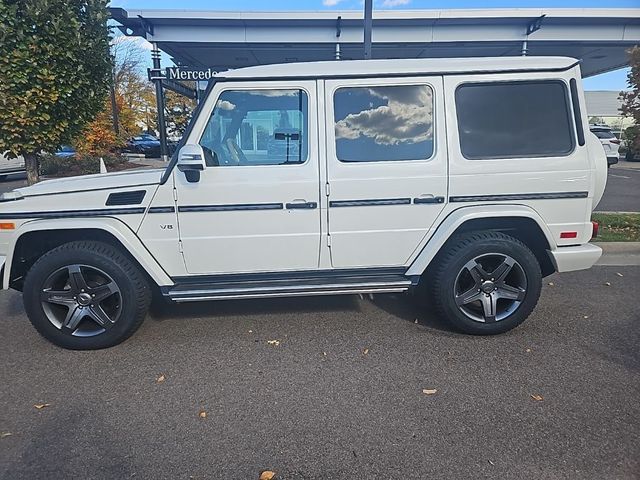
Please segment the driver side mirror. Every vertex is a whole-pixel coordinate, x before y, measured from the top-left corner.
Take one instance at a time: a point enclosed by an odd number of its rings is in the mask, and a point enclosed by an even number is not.
[[[178,153],[177,169],[185,174],[186,180],[190,183],[197,183],[200,179],[200,172],[204,170],[206,165],[203,149],[200,145],[194,144],[187,144],[182,147]]]

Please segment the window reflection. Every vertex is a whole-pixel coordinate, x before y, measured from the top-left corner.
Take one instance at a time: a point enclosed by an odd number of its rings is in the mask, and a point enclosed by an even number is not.
[[[339,88],[334,95],[334,105],[336,150],[338,159],[345,162],[359,162],[426,159],[431,157],[433,153],[433,91],[428,85],[406,85],[404,86],[358,87]]]

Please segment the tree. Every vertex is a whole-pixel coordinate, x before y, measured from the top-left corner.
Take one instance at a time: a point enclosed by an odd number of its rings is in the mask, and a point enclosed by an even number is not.
[[[627,79],[630,90],[621,92],[620,97],[623,103],[620,110],[624,116],[630,117],[634,120],[635,126],[629,128],[624,132],[628,134],[627,143],[629,150],[633,152],[640,152],[640,46],[635,46],[629,51],[630,69]]]
[[[170,137],[182,137],[188,125],[192,115],[197,105],[196,100],[184,96],[169,90],[165,90],[165,111],[167,134]],[[186,86],[193,89],[197,88],[196,82],[182,82]]]
[[[39,181],[39,153],[54,151],[64,144],[70,144],[103,107],[108,91],[111,73],[109,45],[107,0],[0,0],[0,92],[0,151],[8,151],[10,157],[21,155],[25,158],[29,185]]]

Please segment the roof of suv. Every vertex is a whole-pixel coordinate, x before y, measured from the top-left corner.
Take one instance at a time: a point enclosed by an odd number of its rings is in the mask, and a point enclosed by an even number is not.
[[[277,64],[256,66],[221,72],[214,76],[218,79],[305,78],[327,78],[357,76],[390,76],[469,73],[535,71],[564,71],[577,64],[578,60],[568,57],[519,56],[519,57],[443,58],[413,59],[349,60]]]

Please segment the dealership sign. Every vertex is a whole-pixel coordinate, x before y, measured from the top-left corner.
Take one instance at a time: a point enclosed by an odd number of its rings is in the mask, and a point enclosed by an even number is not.
[[[148,71],[149,80],[156,80],[160,79],[165,80],[202,81],[209,81],[217,72],[210,68],[206,69],[196,69],[185,67],[167,67],[163,69],[156,69],[150,68]]]

